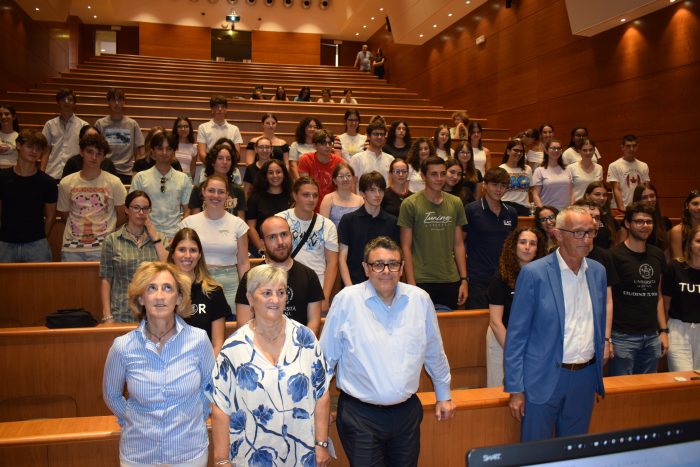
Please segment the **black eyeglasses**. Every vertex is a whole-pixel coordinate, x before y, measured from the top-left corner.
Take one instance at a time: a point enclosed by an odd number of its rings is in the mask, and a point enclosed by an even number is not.
[[[166,177],[162,177],[160,181],[161,185],[160,184],[160,189],[161,193],[165,193],[166,189],[166,183],[167,179]]]
[[[556,215],[552,214],[552,215],[541,217],[539,218],[540,222],[544,223],[545,222],[554,222],[556,219]]]
[[[378,261],[371,263],[367,263],[374,273],[379,273],[383,272],[385,268],[388,268],[390,272],[398,272],[401,268],[402,262],[398,261],[391,261],[387,263]]]
[[[584,231],[574,231],[561,228],[558,229],[558,230],[570,233],[575,239],[582,239],[586,237],[591,238],[595,238],[597,235],[597,229],[590,230]]]

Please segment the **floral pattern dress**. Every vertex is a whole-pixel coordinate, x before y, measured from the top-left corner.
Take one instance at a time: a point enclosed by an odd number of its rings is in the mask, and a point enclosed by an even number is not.
[[[285,341],[276,366],[253,346],[253,331],[247,324],[227,339],[218,357],[213,373],[212,400],[230,418],[230,445],[229,458],[238,465],[255,466],[315,466],[314,416],[316,401],[326,393],[328,386],[325,363],[317,339],[308,328],[291,319],[286,318]]]

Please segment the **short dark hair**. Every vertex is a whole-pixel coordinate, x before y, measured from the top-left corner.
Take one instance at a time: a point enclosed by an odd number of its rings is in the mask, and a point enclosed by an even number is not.
[[[359,180],[359,191],[364,192],[368,190],[373,187],[376,187],[383,191],[386,191],[386,181],[383,175],[376,171],[372,171],[363,174]]]
[[[637,138],[636,135],[632,134],[627,134],[623,136],[621,144],[623,145],[627,142],[637,142]]]
[[[108,143],[104,137],[100,134],[96,135],[87,135],[82,138],[79,143],[80,150],[84,150],[89,147],[92,147],[98,150],[102,151],[105,156],[110,153],[110,148]]]
[[[106,95],[107,101],[114,100],[125,100],[125,94],[123,90],[118,88],[111,88],[107,91]]]
[[[79,139],[82,139],[86,132],[91,129],[95,130],[97,133],[101,134],[101,131],[93,125],[88,124],[82,126],[79,131]]]
[[[56,98],[56,102],[61,102],[59,101],[63,100],[68,97],[72,97],[75,103],[76,102],[77,104],[77,99],[72,89],[62,88],[57,91],[55,98]]]
[[[654,209],[646,203],[640,202],[634,202],[626,207],[625,212],[624,219],[625,223],[631,223],[633,218],[634,214],[645,214],[649,215],[654,220]]]
[[[365,246],[363,256],[363,261],[367,264],[370,253],[375,249],[380,248],[400,253],[401,261],[403,261],[403,254],[401,249],[397,243],[389,237],[385,236],[379,236],[369,241]]]
[[[485,175],[483,179],[484,183],[501,183],[508,184],[510,181],[510,176],[506,170],[500,167],[495,167],[487,170]]]
[[[421,162],[420,170],[423,175],[427,175],[428,166],[433,165],[441,165],[446,167],[446,161],[437,156],[430,156]]]
[[[210,99],[209,104],[210,108],[214,108],[215,106],[222,105],[227,108],[227,100],[225,96],[217,94],[218,95],[213,95]]]
[[[165,132],[155,132],[151,137],[149,141],[149,148],[152,149],[158,148],[162,146],[163,142],[167,141],[170,146],[170,140]]]

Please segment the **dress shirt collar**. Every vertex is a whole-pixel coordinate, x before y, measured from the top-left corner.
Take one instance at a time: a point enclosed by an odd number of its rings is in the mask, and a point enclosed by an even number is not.
[[[575,277],[577,274],[573,272],[563,258],[560,253],[560,249],[558,247],[556,250],[556,256],[559,266],[561,272],[566,271],[570,271]],[[588,266],[585,257],[582,260],[581,266],[579,269],[579,273],[583,272],[585,274],[587,270]]]
[[[362,292],[363,294],[363,299],[368,305],[375,304],[379,304],[384,307],[387,311],[391,311],[393,309],[399,309],[407,303],[408,295],[404,292],[401,281],[398,283],[396,287],[391,305],[387,306],[378,295],[375,289],[369,280],[364,282],[365,286]]]

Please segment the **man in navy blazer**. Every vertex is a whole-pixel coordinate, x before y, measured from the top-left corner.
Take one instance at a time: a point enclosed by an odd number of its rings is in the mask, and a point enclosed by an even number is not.
[[[551,438],[555,432],[558,437],[587,433],[596,392],[604,396],[602,376],[606,311],[606,274],[602,265],[585,257],[591,249],[597,230],[593,219],[587,209],[572,205],[559,213],[553,233],[560,247],[554,253],[524,266],[518,277],[506,337],[504,356],[505,392],[510,393],[510,407],[512,415],[522,423],[521,440],[528,441]]]

